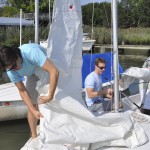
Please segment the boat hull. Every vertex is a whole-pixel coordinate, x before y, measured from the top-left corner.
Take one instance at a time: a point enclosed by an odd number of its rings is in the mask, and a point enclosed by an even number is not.
[[[83,51],[87,51],[91,50],[92,47],[96,40],[90,40],[92,39],[84,40],[83,38],[82,45],[82,49]],[[44,47],[45,48],[47,48],[47,41],[40,41],[40,45]]]
[[[22,106],[18,105],[19,106],[1,106],[0,109],[0,121],[4,121],[13,120],[26,118],[27,114],[27,107],[26,106]]]
[[[82,49],[83,51],[87,51],[91,50],[92,47],[95,42],[95,40],[83,40],[82,43]]]
[[[12,83],[4,83],[6,84],[1,84],[0,87],[0,121],[13,120],[17,119],[21,119],[26,118],[27,114],[27,107],[24,103],[19,94],[18,90],[14,84]]]

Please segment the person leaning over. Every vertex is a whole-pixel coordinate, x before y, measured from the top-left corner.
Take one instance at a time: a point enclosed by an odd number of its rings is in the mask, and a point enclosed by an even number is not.
[[[88,75],[85,80],[85,99],[88,107],[90,111],[94,111],[98,109],[96,106],[97,105],[100,103],[102,103],[102,98],[104,94],[107,98],[112,99],[113,95],[113,89],[109,88],[110,89],[103,89],[102,86],[102,80],[101,73],[102,75],[105,70],[106,66],[105,60],[101,58],[97,58],[95,61],[95,70]]]
[[[19,47],[20,48],[6,47],[0,47],[0,69],[6,70],[8,76],[13,83],[15,83],[16,87],[17,87],[21,97],[23,101],[24,101],[28,108],[28,122],[30,127],[32,139],[37,137],[36,128],[38,120],[41,116],[42,118],[44,116],[41,114],[36,106],[38,97],[38,93],[36,89],[36,85],[39,80],[39,79],[35,74],[35,69],[39,67],[42,71],[46,71],[49,75],[49,83],[50,83],[48,96],[43,96],[39,97],[39,102],[40,104],[49,102],[53,99],[54,93],[56,88],[59,75],[59,73],[57,69],[51,61],[47,58],[46,51],[44,48],[39,45],[34,43],[29,43],[31,44],[25,44]],[[27,81],[25,86],[22,80],[23,76],[27,76]]]

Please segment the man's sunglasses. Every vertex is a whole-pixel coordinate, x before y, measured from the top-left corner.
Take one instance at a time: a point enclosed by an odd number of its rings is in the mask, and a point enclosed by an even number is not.
[[[101,67],[97,65],[97,67],[101,70],[105,69],[107,67],[105,66],[106,67]]]
[[[14,70],[17,68],[17,64],[16,63],[9,69],[7,69],[7,71]]]

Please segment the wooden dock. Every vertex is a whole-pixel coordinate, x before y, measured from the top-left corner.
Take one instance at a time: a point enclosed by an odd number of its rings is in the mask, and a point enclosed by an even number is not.
[[[143,49],[147,50],[150,49],[150,45],[146,46],[140,45],[118,45],[118,49]],[[104,45],[94,44],[94,48],[99,48],[103,47],[104,48],[113,48],[112,45]]]
[[[118,48],[119,52],[124,53],[125,50],[128,50],[126,51],[131,50],[139,50],[137,51],[141,50],[148,51],[146,50],[150,49],[150,45],[145,46],[141,45],[118,45]],[[106,52],[106,49],[111,49],[114,47],[111,45],[106,45],[94,44],[93,47],[94,51],[96,51],[102,53]]]

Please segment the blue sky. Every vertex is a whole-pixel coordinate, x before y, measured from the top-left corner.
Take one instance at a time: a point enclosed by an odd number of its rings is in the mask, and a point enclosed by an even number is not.
[[[81,0],[81,5],[84,5],[89,3],[93,3],[93,1],[96,2],[104,2],[105,1],[110,2],[112,0]]]

